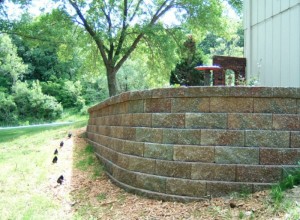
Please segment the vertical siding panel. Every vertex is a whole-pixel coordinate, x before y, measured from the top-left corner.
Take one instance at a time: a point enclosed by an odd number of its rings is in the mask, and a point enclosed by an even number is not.
[[[288,0],[285,0],[281,1],[281,11],[283,11],[289,8],[290,4],[290,1]]]
[[[298,4],[299,2],[300,4],[300,0],[290,0],[290,7],[292,7]]]
[[[300,19],[300,5],[297,6],[292,8],[290,14],[291,12],[290,21],[290,71],[291,77],[290,82],[290,86],[296,87],[300,87],[300,27],[299,23]]]
[[[264,77],[265,85],[268,86],[272,86],[273,84],[273,74],[272,70],[273,62],[273,31],[272,20],[270,19],[269,18],[266,22],[266,43],[265,47],[266,51],[266,58],[265,65],[264,74],[263,74],[265,78]]]
[[[259,0],[258,3],[258,22],[260,22],[264,20],[265,18],[265,8],[266,8],[265,6],[266,0]]]
[[[257,64],[256,62],[257,68],[257,77],[259,80],[259,85],[264,85],[265,83],[265,76],[266,72],[265,67],[265,44],[266,46],[265,37],[266,33],[265,32],[265,22],[263,22],[258,25],[258,49]]]
[[[251,10],[249,7],[249,0],[244,0],[243,5],[243,15],[244,13],[243,18],[243,23],[244,29],[247,29],[250,25],[250,21],[249,21]]]
[[[250,0],[244,0],[243,6],[244,18],[244,56],[245,56],[247,60],[246,72],[246,76],[248,79],[248,75],[251,71],[251,63],[250,65],[251,59],[251,55],[252,51],[251,44],[251,38],[252,34],[251,27],[251,12],[252,14],[251,4]]]
[[[253,77],[255,77],[260,71],[260,81],[261,85],[272,86],[287,86],[300,87],[300,0],[244,0],[245,12],[247,19],[244,24],[245,34],[245,56],[247,59],[247,71],[248,80]],[[259,69],[257,64],[261,61],[261,69]]]
[[[270,18],[272,16],[273,6],[273,0],[266,0],[265,8],[266,12],[266,18]]]
[[[280,4],[281,0],[273,0],[273,15],[278,14],[280,11]],[[286,0],[282,0],[284,1]]]
[[[252,16],[251,19],[251,25],[255,25],[257,23],[258,13],[258,0],[252,0],[250,1],[251,3]]]
[[[281,33],[280,28],[281,28],[280,24],[281,24],[280,20],[280,16],[278,15],[273,18],[273,28],[272,26],[273,32],[273,40],[272,44],[273,48],[273,64],[272,69],[273,85],[271,86],[279,86],[280,84],[280,69],[281,71],[280,63],[281,65],[280,58],[280,37]]]
[[[249,73],[250,77],[250,81],[257,73],[257,66],[255,65],[257,61],[258,49],[258,30],[257,25],[252,27],[252,31],[251,50],[252,48],[251,55],[251,60],[250,58],[251,66],[251,72]]]
[[[283,86],[288,86],[290,82],[290,49],[289,51],[290,45],[289,38],[290,32],[289,17],[290,13],[289,12],[285,12],[280,15],[281,19],[281,37],[280,41],[281,41],[280,45],[281,45],[280,49],[281,61],[281,77],[280,81],[281,81],[280,85]]]

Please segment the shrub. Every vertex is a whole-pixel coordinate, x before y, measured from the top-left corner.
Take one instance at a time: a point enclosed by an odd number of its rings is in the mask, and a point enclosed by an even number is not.
[[[62,81],[64,80],[60,80],[55,82],[51,81],[41,83],[43,92],[48,95],[55,97],[63,106],[63,107],[68,108],[76,107],[76,108],[80,109],[85,105],[85,101],[81,95],[82,87],[80,81],[73,82],[68,80]]]
[[[85,100],[86,104],[89,105],[101,102],[109,97],[107,85],[106,78],[103,78],[103,77],[95,79],[96,78],[86,77],[86,76],[81,78],[82,88],[82,95]]]
[[[170,78],[170,85],[178,84],[186,86],[200,86],[204,85],[204,77],[203,73],[195,69],[196,66],[204,64],[203,63],[203,61],[201,52],[196,50],[196,43],[193,37],[193,36],[190,35],[186,41],[184,42],[183,55],[180,62],[176,65],[175,69],[171,71]]]
[[[30,88],[27,83],[19,82],[13,87],[14,95],[14,100],[18,108],[19,116],[22,118],[30,118],[32,117],[36,119],[48,120],[52,120],[60,117],[62,113],[63,109],[61,104],[57,102],[57,100],[53,97],[43,94],[41,88],[38,81],[34,82]]]
[[[12,123],[12,124],[16,122],[18,117],[17,114],[17,107],[11,96],[6,97],[5,93],[1,92],[0,93],[0,121],[3,122],[7,122]]]

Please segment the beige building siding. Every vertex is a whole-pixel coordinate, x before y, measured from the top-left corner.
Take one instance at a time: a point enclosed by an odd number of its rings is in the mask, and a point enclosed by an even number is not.
[[[268,86],[293,87],[300,87],[300,0],[244,0],[244,19],[245,41],[245,56],[247,59],[247,72],[248,80],[255,78],[259,78],[259,85]]]

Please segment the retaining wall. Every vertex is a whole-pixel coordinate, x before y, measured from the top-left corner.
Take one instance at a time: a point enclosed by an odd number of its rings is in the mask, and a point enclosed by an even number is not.
[[[103,163],[110,178],[119,186],[131,192],[145,195],[149,197],[166,200],[196,200],[210,196],[220,196],[235,192],[254,192],[270,186],[280,180],[288,170],[298,168],[297,164],[300,159],[300,88],[242,87],[182,87],[174,88],[158,89],[123,93],[107,100],[89,109],[90,118],[87,128],[88,142],[93,145],[97,156]]]

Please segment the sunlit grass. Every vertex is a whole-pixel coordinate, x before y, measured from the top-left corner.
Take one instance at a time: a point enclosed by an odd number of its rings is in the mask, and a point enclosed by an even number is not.
[[[89,145],[87,145],[84,149],[78,152],[76,152],[77,156],[75,157],[78,159],[75,165],[75,167],[83,171],[86,171],[90,169],[92,170],[92,178],[94,178],[98,177],[102,175],[104,171],[102,166],[100,166],[95,156],[93,146]]]
[[[76,121],[80,121],[84,120],[87,121],[88,117],[87,111],[82,113],[83,114],[78,114],[78,112],[79,110],[75,108],[70,108],[72,109],[64,109],[62,116],[60,119],[56,120],[58,122],[65,122],[69,121],[73,122]]]
[[[23,128],[4,130],[0,130],[0,207],[1,219],[60,219],[58,210],[60,205],[52,199],[50,195],[45,190],[45,185],[49,185],[48,174],[48,169],[52,159],[54,146],[59,143],[59,139],[65,137],[70,130],[86,125],[86,121],[82,121],[71,125],[64,125],[47,127],[45,126],[41,127]]]

